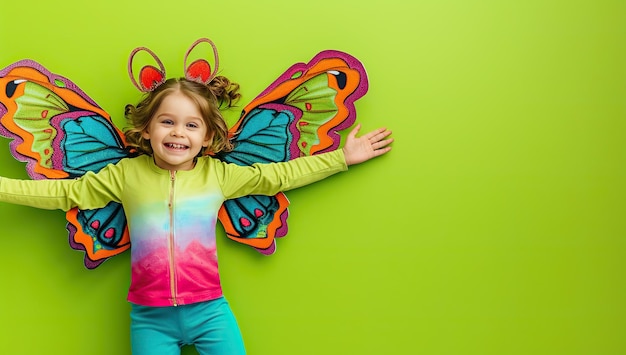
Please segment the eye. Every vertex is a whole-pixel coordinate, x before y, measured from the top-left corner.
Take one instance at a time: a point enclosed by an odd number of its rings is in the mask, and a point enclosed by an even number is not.
[[[161,122],[162,124],[167,125],[172,125],[173,123],[174,122],[170,119],[163,119]]]
[[[189,123],[186,125],[190,128],[199,128],[199,124],[195,123],[191,122],[193,123]]]

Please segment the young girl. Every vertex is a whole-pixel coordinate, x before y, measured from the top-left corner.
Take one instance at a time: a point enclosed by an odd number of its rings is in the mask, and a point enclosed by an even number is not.
[[[68,210],[74,207],[85,209],[101,208],[112,200],[123,204],[132,242],[131,255],[132,273],[128,299],[131,303],[131,338],[133,354],[179,354],[183,345],[194,344],[200,354],[244,354],[245,350],[239,328],[221,289],[216,254],[215,231],[218,210],[225,200],[252,194],[270,195],[309,184],[346,169],[348,165],[357,164],[390,151],[390,130],[379,129],[357,138],[358,125],[348,135],[343,149],[281,163],[241,166],[225,163],[204,154],[205,151],[216,153],[231,149],[226,124],[218,109],[221,102],[229,105],[239,97],[238,86],[218,75],[208,86],[185,79],[169,79],[147,95],[136,107],[128,105],[127,118],[133,127],[125,132],[128,144],[136,148],[140,155],[133,158],[126,158],[95,173],[90,172],[76,180],[19,180],[0,178],[0,200],[42,208]]]

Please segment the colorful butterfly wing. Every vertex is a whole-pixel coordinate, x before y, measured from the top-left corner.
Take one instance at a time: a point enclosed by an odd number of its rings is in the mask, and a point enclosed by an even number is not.
[[[101,116],[84,115],[78,119],[67,119],[60,126],[65,136],[57,146],[64,152],[63,169],[72,176],[80,176],[89,171],[97,172],[110,163],[115,163],[121,159],[130,155],[129,151],[125,149],[123,140],[109,120]],[[105,260],[126,250],[130,247],[130,240],[127,228],[125,215],[121,203],[111,202],[101,209],[87,210],[72,209],[66,214],[70,236],[70,245],[75,249],[85,251],[85,266],[89,268],[95,268]]]
[[[121,253],[130,247],[130,240],[126,223],[125,215],[121,204],[115,202],[111,202],[103,208],[92,210],[85,210],[73,209],[67,212],[66,217],[68,221],[67,226],[70,246],[74,249],[85,251],[84,263],[87,268],[92,269],[98,266],[107,259]]]
[[[275,252],[275,237],[280,237],[286,235],[288,209],[289,202],[284,194],[280,193],[274,196],[253,195],[225,201],[218,216],[228,236],[232,239],[254,247],[266,255]],[[265,108],[258,108],[252,110],[245,118],[245,123],[239,126],[240,130],[233,135],[234,151],[217,155],[224,161],[240,165],[251,165],[255,163],[267,163],[291,160],[290,151],[285,148],[291,145],[292,134],[287,133],[296,115],[288,110],[278,111]]]
[[[246,166],[255,163],[287,161],[298,157],[312,155],[337,149],[341,141],[341,131],[351,126],[357,117],[354,102],[365,94],[368,88],[367,76],[363,65],[355,58],[347,53],[329,50],[320,52],[308,63],[297,63],[290,68],[249,104],[244,109],[241,117],[230,130],[235,148],[232,152],[218,154],[218,159]],[[283,193],[274,196],[252,196],[226,201],[220,211],[219,217],[229,238],[254,247],[266,254],[275,252],[275,238],[284,236],[287,232],[288,201]]]
[[[120,131],[113,125],[108,114],[103,110],[70,80],[50,72],[39,64],[31,60],[21,60],[0,71],[0,134],[11,139],[10,148],[15,158],[26,163],[29,176],[34,179],[58,179],[80,177],[88,171],[96,172],[109,163],[114,163],[130,155]],[[94,268],[107,258],[128,249],[129,241],[124,214],[120,206],[114,203],[100,210],[86,211],[75,209],[67,212],[68,226],[72,248],[85,250],[85,266]]]

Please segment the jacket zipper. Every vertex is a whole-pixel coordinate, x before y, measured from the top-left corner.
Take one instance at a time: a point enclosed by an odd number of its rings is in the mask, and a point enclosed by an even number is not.
[[[169,256],[170,270],[169,274],[170,280],[170,290],[173,302],[173,306],[178,306],[177,297],[175,277],[175,256],[174,249],[175,251],[174,234],[174,191],[176,175],[176,171],[170,171],[170,177],[171,185],[168,204],[170,224],[169,239],[169,250],[170,254]]]

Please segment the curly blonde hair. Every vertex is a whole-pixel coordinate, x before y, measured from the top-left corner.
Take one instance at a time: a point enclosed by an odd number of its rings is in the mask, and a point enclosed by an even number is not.
[[[227,123],[219,110],[233,107],[240,97],[238,84],[232,82],[224,76],[216,76],[207,86],[184,78],[171,78],[159,86],[152,92],[148,92],[136,106],[128,104],[125,108],[125,116],[131,127],[124,131],[127,145],[141,154],[153,155],[149,140],[145,139],[142,134],[147,128],[153,116],[166,96],[176,92],[181,92],[193,101],[197,106],[207,127],[207,131],[213,134],[213,139],[209,146],[201,151],[201,155],[207,152],[214,154],[232,150],[232,144],[229,139]]]

